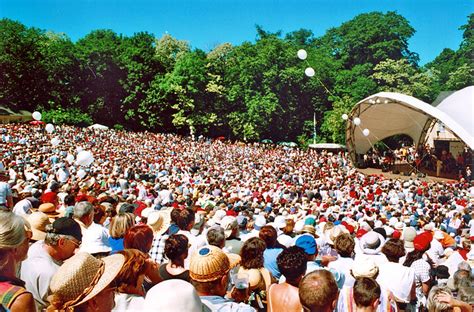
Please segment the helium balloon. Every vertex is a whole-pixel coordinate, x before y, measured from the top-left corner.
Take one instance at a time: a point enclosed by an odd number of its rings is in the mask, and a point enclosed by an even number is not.
[[[305,72],[306,76],[311,77],[313,77],[315,74],[315,72],[313,68],[309,67],[305,69]]]
[[[362,132],[363,134],[363,135],[367,137],[368,135],[369,137],[370,131],[370,130],[366,128],[365,129],[364,128]]]
[[[77,176],[81,179],[83,179],[86,175],[86,174],[85,170],[81,169],[79,169],[77,173]]]
[[[58,137],[54,137],[51,141],[51,144],[54,146],[58,146],[61,142],[61,141]]]
[[[66,158],[66,161],[70,164],[72,164],[74,161],[74,156],[72,154],[68,154]]]
[[[36,111],[32,114],[33,119],[38,120],[36,121],[40,121],[42,117],[41,113]]]
[[[54,132],[55,129],[53,125],[49,123],[45,126],[46,133],[47,132],[51,134],[53,132]]]
[[[342,119],[344,120],[348,120],[348,115],[346,114],[342,114]]]
[[[359,126],[361,123],[361,119],[357,117],[356,116],[353,120],[353,123],[357,126]]]
[[[76,158],[76,164],[82,166],[88,166],[93,163],[94,159],[94,158],[91,152],[83,150],[79,152]]]
[[[304,60],[307,58],[307,53],[304,49],[300,49],[299,51],[298,49],[297,55],[299,59]]]

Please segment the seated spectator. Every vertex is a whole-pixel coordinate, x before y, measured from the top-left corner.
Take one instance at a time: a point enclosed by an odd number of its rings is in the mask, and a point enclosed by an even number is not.
[[[214,226],[208,230],[206,236],[207,236],[207,240],[209,245],[218,247],[218,248],[222,249],[225,247],[225,243],[226,239],[225,236],[224,229],[218,226]]]
[[[267,225],[262,227],[259,233],[260,238],[265,241],[266,247],[264,254],[264,267],[272,274],[273,278],[277,280],[280,278],[281,274],[278,269],[277,260],[276,262],[277,257],[283,250],[280,245],[277,241],[277,233],[274,227],[269,225]]]
[[[134,311],[139,311],[143,309],[144,299],[145,292],[143,286],[144,279],[150,266],[148,261],[149,257],[144,253],[136,249],[127,249],[117,252],[125,257],[125,262],[115,280],[115,284],[117,287],[117,291],[115,294],[115,306],[113,311],[125,311],[129,310]]]
[[[472,312],[472,307],[467,303],[460,300],[455,299],[452,294],[450,290],[446,287],[434,286],[430,291],[428,296],[427,303],[427,308],[429,312],[449,312],[453,311],[464,312]]]
[[[54,275],[51,281],[50,287],[52,294],[49,298],[50,305],[46,311],[66,311],[70,310],[79,311],[97,311],[110,312],[114,306],[114,290],[113,281],[120,271],[125,261],[124,255],[116,254],[100,259],[94,257],[87,253],[79,252],[63,264]]]
[[[81,245],[82,236],[79,224],[71,218],[62,217],[54,221],[52,225],[47,226],[44,240],[41,240],[31,245],[27,258],[22,264],[20,273],[22,278],[26,283],[26,287],[33,295],[39,308],[42,309],[48,306],[49,287],[51,280],[63,262],[73,256],[76,251]]]
[[[169,262],[160,266],[159,273],[160,277],[164,280],[175,279],[180,279],[189,282],[189,270],[184,268],[184,262],[188,255],[188,241],[187,237],[181,234],[171,235],[166,241],[165,244],[164,253],[166,258]]]
[[[147,224],[152,228],[153,232],[153,239],[152,246],[149,253],[150,256],[156,263],[161,264],[164,262],[164,253],[165,243],[169,236],[170,235],[166,234],[170,225],[171,218],[169,210],[164,210],[160,211],[154,211],[149,214],[147,220]]]
[[[135,216],[130,213],[120,213],[111,219],[109,227],[109,235],[110,233],[109,242],[112,249],[111,254],[116,252],[124,249],[123,243],[124,237],[126,233],[129,229],[135,225]]]
[[[140,225],[136,225],[130,228],[126,233],[124,237],[124,248],[128,248],[137,249],[143,252],[148,254],[149,250],[150,251],[153,239],[153,232],[151,228],[147,225],[142,224]]]
[[[240,253],[241,259],[241,264],[238,273],[246,273],[249,277],[249,291],[254,294],[255,300],[263,301],[266,301],[266,293],[272,282],[272,277],[269,271],[264,266],[264,251],[266,247],[265,243],[261,238],[253,237],[244,242]],[[257,304],[254,300],[253,304]]]
[[[194,287],[190,283],[176,279],[164,281],[149,290],[145,298],[144,310],[152,312],[153,311],[160,312],[164,311],[171,312],[180,312],[184,311],[189,312],[211,312],[210,308],[203,304]]]
[[[224,230],[225,236],[226,237],[225,244],[225,249],[229,252],[239,254],[243,243],[239,237],[239,230],[237,221],[236,217],[230,216],[225,216],[221,221],[221,226]]]
[[[353,289],[353,294],[357,312],[376,312],[379,304],[379,300],[381,292],[380,287],[374,279],[363,277],[356,279]]]
[[[413,269],[402,265],[399,261],[405,254],[404,244],[403,241],[396,239],[389,239],[382,248],[382,252],[386,257],[390,261],[379,265],[379,273],[376,281],[384,288],[392,292],[395,297],[395,300],[399,303],[399,307],[401,307],[405,304],[415,299],[415,273]]]
[[[273,284],[269,287],[268,294],[268,311],[273,312],[283,311],[292,312],[290,311],[300,312],[302,309],[299,299],[298,290],[299,283],[305,274],[306,272],[306,256],[303,250],[297,246],[293,246],[283,251],[278,255],[277,260],[278,267],[283,276],[286,278],[286,282],[279,284]]]
[[[329,262],[328,268],[333,269],[344,274],[345,278],[344,286],[352,287],[355,281],[355,279],[351,276],[350,271],[354,261],[353,259],[355,243],[353,238],[348,234],[344,233],[336,237],[334,241],[334,247],[338,254],[338,258],[334,261]]]
[[[198,249],[191,257],[189,270],[191,281],[204,304],[208,306],[213,310],[218,311],[223,311],[250,312],[256,310],[249,305],[242,303],[238,303],[230,299],[224,297],[227,291],[227,286],[229,278],[229,271],[238,263],[238,259],[231,259],[221,250],[214,246],[205,246]]]
[[[36,307],[34,298],[32,294],[25,289],[25,282],[17,277],[17,273],[21,263],[26,258],[29,245],[29,239],[32,234],[27,228],[27,225],[24,219],[10,211],[0,210],[0,310],[33,312],[36,311]]]
[[[333,275],[329,271],[323,270],[317,270],[310,273],[305,276],[300,283],[299,288],[299,298],[304,311],[315,312],[332,312],[336,307],[337,300],[339,291]]]

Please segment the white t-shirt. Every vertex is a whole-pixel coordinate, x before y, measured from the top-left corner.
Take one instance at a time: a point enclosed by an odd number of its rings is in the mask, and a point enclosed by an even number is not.
[[[474,235],[474,219],[471,219],[468,224],[470,228],[469,235],[471,237],[473,237]]]
[[[415,280],[415,274],[413,269],[409,267],[406,267],[399,263],[389,262],[379,265],[379,274],[377,278],[377,282],[383,287],[389,290],[400,300],[402,300],[406,303],[410,301],[410,295],[413,284]]]
[[[353,276],[351,275],[350,271],[354,262],[355,261],[351,258],[345,257],[341,257],[339,256],[337,260],[329,262],[328,267],[333,269],[342,273],[344,273],[345,277],[345,279],[344,286],[353,287],[355,280]]]
[[[26,260],[22,262],[20,274],[20,278],[25,282],[25,286],[28,291],[31,292],[36,302],[38,309],[46,308],[49,304],[47,300],[49,293],[49,286],[52,278],[60,266],[62,264],[55,261],[47,252],[44,248],[44,241],[38,241],[31,245],[28,251],[28,255]]]

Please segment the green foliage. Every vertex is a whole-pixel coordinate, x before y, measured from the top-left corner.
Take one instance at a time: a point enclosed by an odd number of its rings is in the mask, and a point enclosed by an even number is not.
[[[409,94],[429,102],[441,91],[459,89],[474,83],[473,44],[474,13],[469,16],[466,25],[462,26],[463,38],[458,50],[445,49],[435,60],[423,67],[419,67],[417,54],[408,49],[408,41],[415,31],[404,17],[394,12],[374,12],[359,15],[337,27],[330,29],[322,37],[315,37],[311,30],[301,29],[287,33],[283,36],[281,31],[270,32],[256,25],[256,42],[243,42],[239,47],[225,42],[207,53],[191,49],[188,43],[166,34],[159,38],[147,32],[140,32],[126,37],[109,30],[95,30],[74,43],[64,34],[42,31],[8,19],[0,19],[0,103],[15,110],[41,110],[47,122],[88,125],[94,122],[112,126],[116,129],[131,129],[172,132],[188,135],[193,130],[196,135],[221,136],[247,141],[269,139],[275,141],[297,141],[302,146],[306,146],[313,141],[313,115],[316,116],[317,142],[344,142],[345,131],[341,115],[349,112],[358,101],[374,93],[382,91],[395,91]],[[295,55],[300,48],[308,52],[308,59],[302,62]],[[305,68],[311,66],[315,71],[315,76],[310,78],[304,74]]]
[[[83,112],[76,108],[72,108],[64,109],[60,107],[58,109],[54,109],[48,110],[42,112],[42,120],[47,123],[51,123],[59,125],[63,124],[70,125],[84,126],[88,126],[93,124],[93,120],[89,114]]]

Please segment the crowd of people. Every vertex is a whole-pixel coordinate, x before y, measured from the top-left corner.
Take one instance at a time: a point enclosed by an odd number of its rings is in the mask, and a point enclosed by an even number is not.
[[[380,175],[363,175],[354,168],[346,155],[226,141],[188,138],[170,134],[105,130],[60,126],[48,131],[41,125],[9,124],[0,129],[0,311],[366,311],[471,311],[474,304],[474,210],[474,184],[467,180],[438,182],[427,179],[390,179]]]

